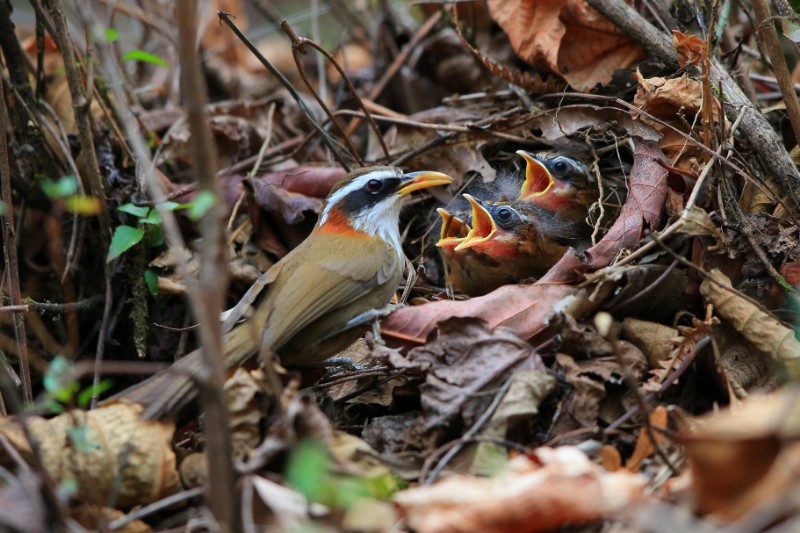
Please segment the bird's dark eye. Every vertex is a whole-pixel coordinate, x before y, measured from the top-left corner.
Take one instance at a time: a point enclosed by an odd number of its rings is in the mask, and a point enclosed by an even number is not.
[[[383,181],[376,179],[370,179],[365,186],[366,190],[373,194],[378,192],[382,189],[383,185]]]
[[[564,160],[559,158],[553,161],[552,165],[552,169],[553,173],[559,176],[564,176],[567,172],[569,167],[568,163]]]
[[[514,214],[513,210],[507,207],[501,207],[495,212],[495,216],[497,220],[500,224],[504,224],[510,222],[512,219]]]

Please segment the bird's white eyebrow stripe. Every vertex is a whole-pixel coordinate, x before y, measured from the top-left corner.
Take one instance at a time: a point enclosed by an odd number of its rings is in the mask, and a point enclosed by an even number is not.
[[[320,216],[318,224],[321,225],[326,221],[331,208],[342,200],[346,196],[352,192],[364,186],[369,179],[383,179],[389,177],[395,177],[400,175],[390,170],[376,170],[357,177],[351,182],[334,193],[327,199],[325,207]]]

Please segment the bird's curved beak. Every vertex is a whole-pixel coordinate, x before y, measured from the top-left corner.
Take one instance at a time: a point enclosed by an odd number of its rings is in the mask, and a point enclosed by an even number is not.
[[[464,240],[470,231],[469,225],[459,218],[442,208],[438,208],[437,212],[442,219],[442,227],[440,233],[440,238],[436,245],[437,247],[448,248],[454,248]]]
[[[443,173],[432,171],[420,171],[403,174],[402,181],[396,192],[403,196],[405,196],[415,191],[435,186],[443,185],[447,185],[453,182],[453,178]]]
[[[521,188],[519,200],[527,200],[541,196],[547,193],[553,185],[555,181],[553,177],[547,168],[529,152],[520,149],[516,153],[526,160],[526,173],[525,180]]]
[[[472,196],[468,194],[463,195],[470,203],[472,207],[472,227],[467,235],[458,246],[455,247],[455,251],[458,251],[476,246],[486,242],[490,240],[496,232],[497,228],[489,212]]]

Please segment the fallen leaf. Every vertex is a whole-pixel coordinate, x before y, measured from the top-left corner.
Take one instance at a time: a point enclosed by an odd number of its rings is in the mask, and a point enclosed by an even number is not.
[[[635,448],[626,464],[626,468],[631,472],[639,472],[643,461],[654,453],[657,445],[660,446],[664,441],[664,434],[658,428],[664,429],[668,427],[668,414],[667,409],[663,406],[659,404],[648,416],[650,425],[653,429],[653,433],[655,437],[655,444],[651,438],[650,434],[644,426],[640,429]]]
[[[681,67],[685,66],[687,62],[697,66],[702,58],[707,54],[707,45],[705,41],[699,37],[689,34],[685,34],[675,28],[672,32],[672,43],[678,53],[678,60]]]
[[[678,439],[685,447],[692,474],[692,486],[695,498],[701,512],[712,513],[718,518],[726,521],[735,520],[754,508],[775,500],[796,488],[796,473],[800,467],[800,444],[796,441],[800,433],[800,414],[797,388],[793,387],[772,395],[748,398],[735,409],[728,409],[697,419],[692,429],[683,431]]]
[[[119,402],[90,411],[73,410],[48,420],[31,416],[25,421],[37,448],[43,467],[56,483],[73,480],[77,487],[76,497],[85,502],[107,504],[109,495],[116,494],[116,507],[123,508],[149,503],[178,492],[181,488],[174,453],[170,447],[174,426],[170,423],[147,421],[140,418],[142,406],[124,402]],[[0,433],[29,461],[33,452],[18,422],[10,417],[0,421]],[[0,451],[0,464],[9,465],[7,452]]]
[[[496,533],[529,533],[551,531],[566,526],[595,521],[610,516],[643,499],[644,478],[625,471],[610,473],[590,461],[584,453],[573,447],[566,446],[558,448],[538,448],[530,456],[515,457],[499,475],[491,479],[458,475],[451,476],[433,485],[410,489],[397,493],[394,499],[412,529],[420,533],[481,533],[489,531]]]
[[[323,203],[322,199],[310,197],[278,187],[268,182],[253,180],[253,196],[256,204],[267,211],[278,214],[289,224],[295,224],[303,220],[306,212],[321,213]]]
[[[494,395],[510,377],[510,373],[527,370],[545,372],[544,364],[531,346],[508,329],[504,328],[491,329],[481,320],[473,318],[454,318],[440,323],[435,336],[424,346],[412,349],[406,357],[398,353],[390,354],[389,360],[395,367],[414,368],[425,373],[425,382],[419,387],[422,410],[421,430],[426,436],[426,441],[434,446],[452,436],[453,431],[461,427],[469,427],[481,416],[492,401]]]
[[[733,288],[730,279],[718,270],[714,268],[700,286],[700,291],[706,301],[714,306],[717,312],[757,349],[767,354],[776,361],[785,365],[791,378],[796,379],[800,378],[800,342],[796,338],[793,330],[784,326],[757,304],[745,298]]]
[[[485,320],[491,328],[502,326],[509,328],[522,338],[528,339],[547,326],[546,319],[558,301],[576,292],[575,288],[567,285],[538,283],[531,285],[510,285],[502,287],[484,296],[461,301],[439,301],[397,310],[382,322],[382,335],[421,344],[438,323],[452,317],[473,317]]]
[[[587,91],[599,83],[608,83],[616,69],[629,67],[644,56],[642,48],[610,22],[581,0],[554,1],[550,0],[489,0],[488,5],[491,16],[505,31],[516,53],[525,61],[537,68],[562,75],[576,90]]]

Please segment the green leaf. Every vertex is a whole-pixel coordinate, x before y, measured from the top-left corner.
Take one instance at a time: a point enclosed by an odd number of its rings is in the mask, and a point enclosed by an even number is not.
[[[82,408],[86,408],[95,394],[99,396],[111,388],[113,383],[112,380],[107,379],[101,381],[95,386],[93,385],[81,391],[78,396],[77,401],[78,406]]]
[[[212,207],[217,204],[217,198],[211,191],[202,191],[195,196],[188,209],[188,216],[191,220],[196,221],[203,217],[208,211]]]
[[[161,222],[161,218],[159,212],[155,209],[150,209],[146,217],[140,219],[139,222],[144,224],[159,225]]]
[[[54,181],[48,178],[44,178],[41,182],[41,186],[44,193],[51,199],[61,199],[75,194],[78,189],[78,183],[76,177],[72,175],[62,176],[58,181]]]
[[[145,234],[144,229],[123,225],[115,228],[106,261],[108,263],[120,256],[123,253],[141,241]]]
[[[85,196],[73,195],[68,197],[67,197],[65,205],[67,210],[74,213],[82,215],[98,215],[102,209],[102,205],[99,198],[92,196]]]
[[[127,203],[118,207],[117,210],[134,216],[138,218],[141,218],[146,216],[150,208],[146,206],[137,206],[132,203]]]
[[[287,483],[298,491],[311,501],[322,501],[330,487],[328,471],[329,467],[329,460],[327,452],[323,445],[316,441],[310,440],[305,440],[300,442],[290,456],[285,475]]]
[[[124,61],[139,61],[165,67],[170,66],[165,60],[158,56],[139,49],[135,49],[123,55],[121,59]]]
[[[50,397],[57,401],[64,403],[69,402],[75,393],[79,390],[80,386],[79,382],[75,380],[72,374],[72,362],[61,356],[57,356],[51,362],[43,378],[43,385]]]
[[[159,292],[158,281],[158,275],[156,271],[152,269],[147,269],[144,273],[144,279],[149,291],[154,297],[158,296]]]
[[[156,226],[151,226],[149,236],[149,247],[156,247],[160,246],[164,244],[164,236],[163,231],[160,225]]]
[[[108,43],[113,42],[117,40],[119,36],[119,32],[112,28],[106,28],[103,33],[104,40]]]
[[[170,211],[174,211],[181,208],[183,204],[180,204],[176,202],[170,201],[166,201],[162,204],[165,209]]]

